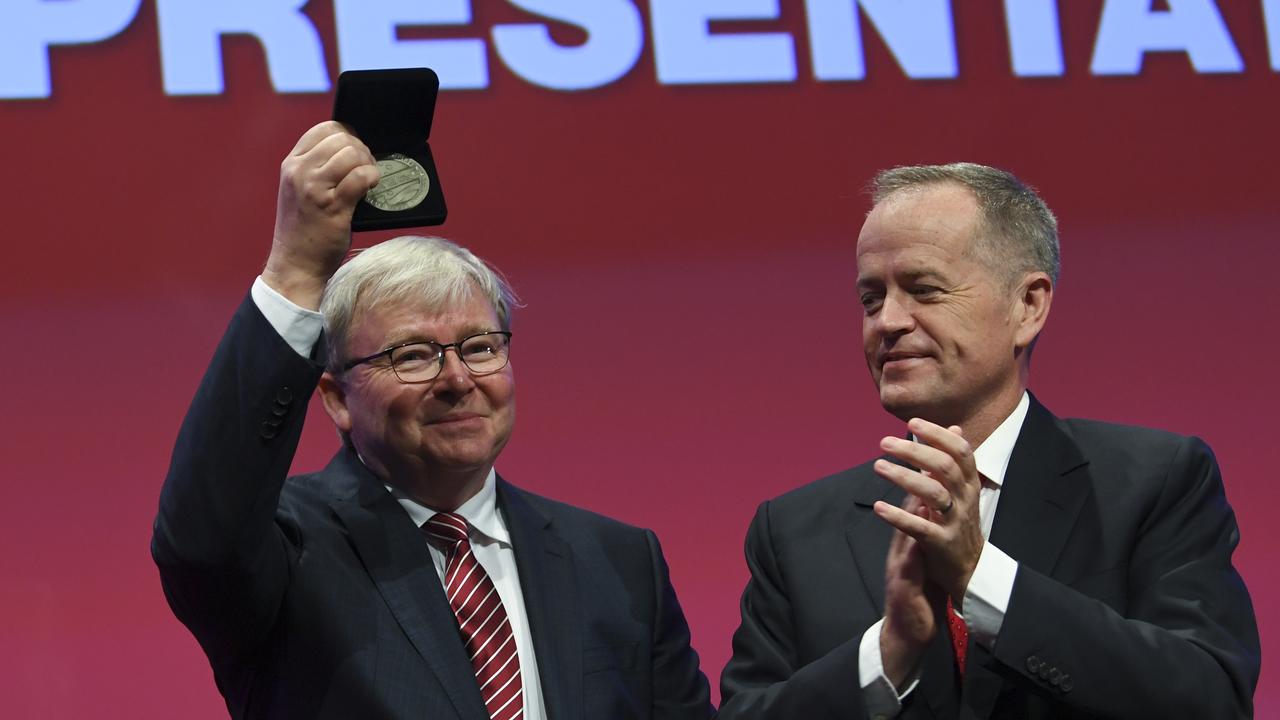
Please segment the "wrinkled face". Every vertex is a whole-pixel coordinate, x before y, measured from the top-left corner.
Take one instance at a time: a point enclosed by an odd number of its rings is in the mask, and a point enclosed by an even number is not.
[[[952,183],[894,192],[871,211],[860,233],[857,250],[858,288],[864,312],[863,335],[865,357],[885,409],[902,419],[921,417],[942,424],[963,424],[992,404],[1020,395],[1022,388],[1017,362],[1017,291],[1007,287],[970,247],[980,220],[976,199],[966,188]]]
[[[381,359],[356,366],[342,376],[332,399],[326,397],[326,407],[338,428],[346,432],[368,467],[387,481],[429,479],[486,473],[510,436],[515,416],[514,381],[511,365],[489,375],[473,376],[451,348],[445,354],[445,365],[435,379],[421,384],[401,384],[388,363]],[[442,309],[426,307],[413,303],[382,307],[370,312],[358,307],[344,357],[361,358],[401,343],[430,340],[446,345],[475,334],[502,330],[496,313],[483,294],[476,289],[469,300]]]

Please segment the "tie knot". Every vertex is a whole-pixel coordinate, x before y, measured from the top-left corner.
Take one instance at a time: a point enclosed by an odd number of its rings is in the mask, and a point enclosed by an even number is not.
[[[451,545],[467,541],[468,537],[468,522],[462,517],[454,513],[441,512],[432,517],[421,527],[428,535]]]

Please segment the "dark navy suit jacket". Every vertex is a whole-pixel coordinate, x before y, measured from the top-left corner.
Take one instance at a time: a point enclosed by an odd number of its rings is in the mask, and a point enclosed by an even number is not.
[[[395,499],[349,450],[340,451],[322,472],[286,479],[320,369],[294,353],[246,298],[218,348],[179,433],[155,523],[152,550],[170,606],[203,646],[233,718],[441,718],[478,720],[488,717],[424,538]],[[548,716],[553,720],[612,718],[707,718],[713,714],[707,686],[654,533],[526,492],[498,479],[497,501],[511,534]]]
[[[901,718],[1236,718],[1249,716],[1261,658],[1251,599],[1230,560],[1240,536],[1212,454],[1200,440],[1152,430],[1081,420],[1060,420],[1033,399],[1010,461],[989,540],[1020,563],[1008,608],[993,653],[970,640],[963,684],[958,684],[948,634],[940,631],[923,658],[919,686],[907,697]],[[858,645],[865,630],[883,616],[885,563],[892,529],[872,513],[875,500],[901,504],[904,492],[874,473],[869,463],[810,484],[760,505],[745,542],[751,577],[741,601],[741,624],[734,637],[733,655],[722,676],[721,720],[863,718],[867,713],[858,678]]]

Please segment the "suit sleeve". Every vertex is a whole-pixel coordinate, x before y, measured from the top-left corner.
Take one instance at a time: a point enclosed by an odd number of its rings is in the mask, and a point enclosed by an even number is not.
[[[1127,586],[1124,613],[1026,567],[1020,566],[994,656],[1021,681],[1062,703],[1102,716],[1121,718],[1181,717],[1231,718],[1252,717],[1252,695],[1259,672],[1260,651],[1252,606],[1243,582],[1231,564],[1231,555],[1240,538],[1236,520],[1227,502],[1216,462],[1207,447],[1197,439],[1183,438],[1170,458],[1164,461],[1167,468],[1162,489],[1148,513],[1134,521],[1140,523],[1127,568],[1122,568]]]
[[[655,594],[655,607],[652,644],[653,709],[652,716],[656,720],[704,720],[714,715],[708,680],[700,669],[698,656],[691,644],[691,634],[669,577],[669,570],[656,535],[646,529],[645,534],[652,565]]]
[[[748,531],[745,550],[750,577],[741,600],[741,623],[733,638],[733,654],[721,677],[722,700],[719,718],[732,720],[747,719],[789,720],[793,718],[865,718],[868,712],[859,684],[858,663],[859,637],[852,637],[821,658],[802,666],[798,663],[794,640],[793,615],[785,583],[774,550],[769,521],[770,504],[766,502],[759,507]]]
[[[266,637],[282,601],[297,555],[297,539],[276,516],[281,491],[298,442],[307,405],[321,372],[319,368],[292,350],[268,323],[248,297],[235,314],[201,382],[179,432],[160,499],[151,546],[168,602],[179,619],[193,632],[216,667],[250,651]]]

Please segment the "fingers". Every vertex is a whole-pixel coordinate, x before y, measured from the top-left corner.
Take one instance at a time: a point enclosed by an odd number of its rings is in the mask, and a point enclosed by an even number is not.
[[[896,557],[901,558],[917,547],[917,541],[910,535],[895,531],[891,537],[889,555],[891,560]],[[918,498],[908,495],[904,501],[901,511],[911,514],[918,515],[929,511],[920,502]]]
[[[282,164],[284,173],[296,183],[314,182],[329,188],[335,187],[356,167],[363,165],[376,165],[376,159],[364,143],[338,123],[330,121],[315,126],[305,134]]]
[[[908,423],[908,428],[922,443],[942,451],[961,464],[972,458],[973,449],[963,435],[959,426],[953,426],[946,428],[921,418],[913,418]]]
[[[877,501],[872,507],[877,516],[909,538],[922,543],[936,542],[941,536],[941,527],[920,513],[911,512],[883,501]],[[926,513],[928,509],[922,508]]]
[[[900,487],[910,495],[919,498],[929,509],[940,511],[945,508],[949,509],[953,502],[952,492],[934,476],[926,475],[918,471],[880,459],[873,464],[874,472]]]
[[[312,144],[304,153],[290,155],[282,164],[282,183],[292,188],[290,195],[302,204],[298,209],[305,213],[309,207],[324,212],[335,211],[343,215],[349,213],[364,194],[377,183],[380,176],[373,155],[363,143],[336,123],[324,123],[311,129],[297,147],[303,147],[305,141]],[[321,135],[326,131],[334,131],[327,135]]]
[[[953,455],[948,449],[931,446],[922,437],[920,443],[896,437],[887,437],[882,439],[880,447],[883,452],[911,466],[926,472],[950,489],[958,487],[969,474],[976,474],[973,464],[971,451],[967,451],[967,443],[959,450],[960,456]]]
[[[339,148],[322,163],[316,171],[319,176],[338,179],[339,181],[357,167],[370,166],[377,166],[369,152],[361,146],[346,144]]]
[[[354,136],[347,127],[336,121],[329,120],[319,123],[308,130],[301,136],[290,153],[291,156],[301,156],[306,154],[322,141],[331,136],[341,134],[346,134]]]
[[[335,196],[343,207],[354,206],[359,199],[364,197],[370,189],[377,185],[380,179],[380,172],[375,165],[362,164],[354,168],[346,174],[335,190]]]
[[[316,168],[322,172],[326,172],[335,158],[344,158],[348,161],[353,161],[357,164],[375,164],[375,157],[363,142],[353,135],[343,132],[327,136],[305,153],[299,156],[304,166]]]
[[[895,530],[914,539],[925,559],[928,577],[954,599],[962,597],[985,542],[982,535],[979,502],[981,478],[976,468],[972,448],[957,426],[947,428],[916,418],[907,423],[918,442],[895,437],[884,437],[880,446],[886,454],[911,468],[883,459],[874,462],[873,471],[915,498],[920,511],[907,504],[901,509],[880,501],[874,507],[874,512]]]
[[[347,145],[337,151],[317,172],[318,177],[323,178],[323,183],[334,182],[335,196],[342,207],[352,207],[380,180],[380,172],[366,148]]]
[[[352,216],[360,199],[380,179],[375,159],[365,144],[340,123],[327,121],[310,128],[298,141],[291,152],[282,162],[272,249],[263,273],[263,279],[298,305],[315,309],[327,281],[337,269],[350,246]]]
[[[895,469],[892,463],[877,463],[876,472],[898,485],[930,501],[929,505],[935,510],[944,512],[951,507],[954,497],[958,495],[966,499],[976,495],[981,483],[974,461],[972,448],[957,426],[945,428],[915,417],[908,424],[918,442],[890,436],[882,439],[880,446],[885,453],[918,470],[903,468]],[[911,473],[920,476],[913,479]]]

